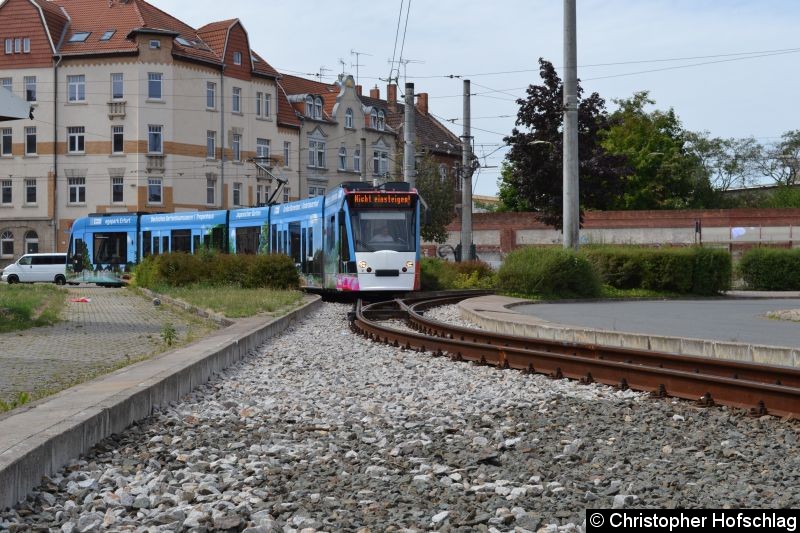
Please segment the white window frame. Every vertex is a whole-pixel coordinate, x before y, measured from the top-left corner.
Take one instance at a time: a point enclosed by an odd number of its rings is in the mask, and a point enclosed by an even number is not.
[[[234,182],[232,190],[232,201],[234,206],[242,206],[242,182]]]
[[[113,176],[110,178],[111,184],[111,204],[120,204],[124,203],[124,176]],[[114,198],[115,190],[119,191],[121,198],[118,200]],[[118,189],[115,187],[119,187]]]
[[[284,141],[284,167],[288,168],[290,165],[291,146],[291,142],[289,141]]]
[[[352,129],[353,127],[353,110],[350,108],[348,108],[345,113],[345,128],[349,128]]]
[[[288,203],[290,199],[291,190],[292,189],[288,187],[284,187],[283,190],[283,203]]]
[[[67,128],[67,152],[70,154],[85,154],[85,126],[74,126]]]
[[[263,200],[263,193],[264,185],[260,183],[256,185],[256,205],[258,206],[266,202],[261,201]]]
[[[322,119],[322,115],[323,105],[322,98],[318,96],[315,99],[314,114],[314,118],[321,120]]]
[[[241,162],[241,134],[232,134],[231,138],[232,158],[233,162]]]
[[[207,130],[206,156],[207,159],[214,160],[216,159],[216,131],[212,130]]]
[[[158,101],[163,101],[163,73],[155,72],[148,72],[147,91],[147,100]],[[154,89],[157,87],[158,92],[156,97]]]
[[[338,170],[345,171],[347,170],[347,151],[346,147],[342,146],[339,150],[338,157],[339,155],[339,166]]]
[[[313,118],[314,106],[314,100],[313,96],[309,95],[306,98],[305,102],[306,110],[306,116]]]
[[[385,129],[385,114],[383,110],[378,111],[377,125],[377,129],[380,131],[384,131]]]
[[[10,230],[4,230],[0,235],[0,257],[7,258],[14,258],[14,233]],[[10,253],[5,253],[6,243],[10,243]]]
[[[1,87],[9,91],[9,92],[13,92],[13,78],[9,77],[2,77],[4,78],[0,78],[0,87]]]
[[[153,155],[163,155],[163,125],[148,125],[148,143],[147,147],[148,151],[147,153]],[[153,143],[157,141],[157,146]],[[154,145],[157,150],[154,150]]]
[[[68,205],[86,205],[86,177],[73,177],[68,179]]]
[[[261,138],[257,138],[256,143],[256,156],[259,158],[269,158],[271,150],[271,144],[269,139]]]
[[[151,39],[149,42],[149,48],[152,49],[160,49],[161,45],[160,40],[156,39]]]
[[[36,178],[26,178],[24,181],[24,195],[23,199],[25,205],[32,206],[36,206],[38,202],[38,197],[37,182]],[[30,200],[30,195],[31,189],[33,192],[33,201]]]
[[[124,147],[124,125],[115,125],[111,127],[112,131],[112,143],[111,150],[112,154],[124,154],[125,150]],[[115,148],[117,136],[120,136],[120,150],[116,150]]]
[[[163,205],[163,178],[157,177],[149,177],[148,179],[147,200],[147,204],[154,205]],[[156,200],[151,199],[151,187],[155,187],[158,186],[158,199]]]
[[[22,39],[18,37],[14,39],[14,49],[15,53],[21,53],[22,51]]]
[[[68,97],[68,102],[73,103],[82,102],[86,102],[86,79],[85,75],[67,75]]]
[[[216,83],[212,82],[207,82],[206,87],[206,109],[216,110]]]
[[[23,250],[25,254],[38,253],[39,245],[38,233],[34,230],[30,230],[25,233],[23,238],[24,242],[24,246]]]
[[[377,127],[378,113],[376,109],[372,109],[370,113],[370,124],[373,129],[377,129]]]
[[[32,126],[30,127],[25,127],[25,131],[24,146],[26,156],[34,156],[38,154],[38,142],[36,126]],[[31,135],[33,136],[34,149],[32,152],[30,149],[29,138]]]
[[[13,54],[13,39],[11,38],[6,38],[5,40],[5,44],[4,51],[5,49],[5,54]]]
[[[357,148],[354,150],[353,159],[353,168],[354,172],[360,172],[361,170],[361,155],[360,150],[361,149]]]
[[[36,76],[25,76],[24,79],[24,86],[23,84],[25,100],[28,102],[37,102],[37,80]],[[29,92],[29,88],[32,87],[32,98]]]
[[[124,99],[124,77],[123,73],[113,73],[110,75],[111,85],[111,100],[118,101]],[[116,88],[117,84],[119,88],[119,93],[117,93]]]
[[[240,114],[242,113],[241,100],[241,88],[237,87],[232,87],[232,113],[236,113]]]
[[[241,65],[242,63],[242,53],[239,51],[234,51],[233,54],[233,64],[236,65]]]
[[[255,100],[256,108],[255,113],[256,117],[261,117],[262,115],[262,97],[263,93],[262,92],[258,92],[257,91]]]
[[[0,156],[7,157],[13,156],[13,132],[12,128],[0,128]],[[6,139],[8,139],[7,145],[6,143]],[[7,147],[7,151],[4,149]]]
[[[263,114],[264,118],[269,118],[271,115],[271,94],[267,93],[264,93]]]
[[[30,39],[29,37],[25,37],[24,39],[23,37],[23,53],[30,53]]]
[[[13,183],[11,179],[0,180],[0,205],[6,205],[4,206],[12,205],[13,201]],[[9,194],[6,196],[6,192]]]
[[[216,205],[216,184],[217,182],[216,178],[207,177],[206,191],[206,205]]]

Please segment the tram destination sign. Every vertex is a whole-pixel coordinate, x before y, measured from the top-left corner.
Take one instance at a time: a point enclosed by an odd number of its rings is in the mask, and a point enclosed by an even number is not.
[[[401,193],[357,193],[349,196],[351,207],[412,207],[413,203],[413,195]]]

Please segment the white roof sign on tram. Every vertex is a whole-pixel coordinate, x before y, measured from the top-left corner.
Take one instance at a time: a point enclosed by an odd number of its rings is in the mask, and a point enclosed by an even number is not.
[[[0,122],[5,121],[25,119],[32,118],[31,104],[26,102],[7,90],[0,90]]]

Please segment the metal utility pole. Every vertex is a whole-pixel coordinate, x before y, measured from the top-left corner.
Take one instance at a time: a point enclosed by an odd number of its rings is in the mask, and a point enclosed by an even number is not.
[[[472,234],[472,181],[473,165],[471,147],[471,130],[470,91],[470,80],[463,80],[463,125],[462,148],[462,201],[461,224],[461,260],[470,260],[475,258]]]
[[[413,189],[416,186],[415,181],[416,177],[415,160],[415,147],[414,143],[415,137],[415,120],[414,87],[414,83],[405,83],[404,113],[404,181],[410,184]]]
[[[565,67],[563,99],[564,107],[563,198],[563,247],[577,250],[579,242],[579,174],[578,129],[577,75],[576,4],[576,0],[564,0],[564,63]]]

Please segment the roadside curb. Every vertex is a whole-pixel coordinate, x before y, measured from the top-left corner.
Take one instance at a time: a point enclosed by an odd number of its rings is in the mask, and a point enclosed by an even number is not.
[[[672,353],[676,354],[800,368],[800,348],[719,341],[713,340],[665,336],[596,329],[553,323],[534,316],[514,312],[512,307],[536,303],[528,300],[498,296],[467,299],[458,304],[463,317],[489,331],[511,335],[557,341],[567,343],[579,343]]]
[[[195,343],[124,368],[89,382],[70,388],[0,421],[0,509],[11,506],[25,498],[32,489],[41,483],[42,476],[52,475],[71,460],[86,452],[95,444],[112,434],[122,432],[133,423],[151,415],[155,407],[176,401],[223,370],[244,358],[268,339],[280,333],[321,306],[321,297],[314,295],[306,295],[302,306],[281,317],[264,321],[263,316],[241,320]]]

